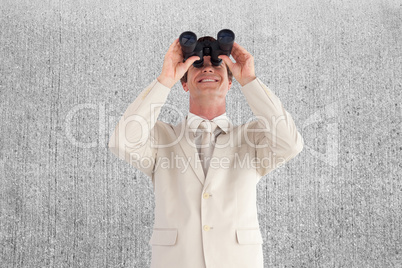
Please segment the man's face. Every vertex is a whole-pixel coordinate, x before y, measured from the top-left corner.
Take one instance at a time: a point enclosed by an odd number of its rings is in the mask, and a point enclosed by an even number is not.
[[[205,97],[213,99],[215,97],[225,97],[233,82],[228,79],[227,69],[226,65],[222,62],[220,66],[213,66],[210,60],[211,56],[204,56],[204,64],[201,68],[197,68],[192,65],[189,67],[187,75],[187,82],[182,83],[183,87],[186,92],[190,92],[190,96],[194,98]]]

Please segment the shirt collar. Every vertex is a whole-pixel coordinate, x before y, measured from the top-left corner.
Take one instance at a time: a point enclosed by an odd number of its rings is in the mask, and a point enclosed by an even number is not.
[[[186,124],[189,131],[195,134],[195,133],[199,126],[202,121],[203,121],[208,119],[201,118],[201,117],[190,112],[189,112],[187,116]],[[229,118],[226,116],[226,112],[216,117],[209,121],[212,121],[217,124],[220,128],[225,134],[229,131],[231,127],[231,123]]]

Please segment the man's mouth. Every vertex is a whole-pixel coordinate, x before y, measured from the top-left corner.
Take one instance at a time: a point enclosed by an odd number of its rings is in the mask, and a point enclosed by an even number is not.
[[[202,79],[198,81],[199,83],[218,82],[218,80],[217,79],[213,79],[207,78],[209,79]]]

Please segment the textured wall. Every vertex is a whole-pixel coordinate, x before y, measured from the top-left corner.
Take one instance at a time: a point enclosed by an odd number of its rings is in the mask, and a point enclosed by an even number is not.
[[[172,41],[183,31],[191,30],[200,35],[215,35],[220,29],[229,28],[236,33],[236,41],[252,53],[255,59],[257,76],[273,90],[293,117],[305,141],[305,148],[301,154],[284,166],[267,175],[258,185],[259,217],[264,240],[265,267],[402,267],[402,136],[401,132],[402,78],[402,1],[343,1],[327,0],[305,1],[256,1],[246,5],[244,1],[205,1],[195,5],[187,0],[177,1],[117,1],[99,4],[77,1],[0,1],[0,100],[1,106],[0,179],[0,267],[149,267],[151,252],[148,243],[153,226],[154,199],[151,180],[107,151],[107,141],[119,118],[138,93],[160,73],[164,55]],[[236,82],[228,97],[227,113],[236,125],[245,122],[253,115]],[[188,100],[180,85],[176,84],[169,96],[168,103],[178,107],[178,112],[171,108],[163,110],[160,119],[174,124],[188,111]]]

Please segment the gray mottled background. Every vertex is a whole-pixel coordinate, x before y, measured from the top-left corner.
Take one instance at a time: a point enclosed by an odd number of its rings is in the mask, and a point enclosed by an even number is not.
[[[333,0],[297,1],[203,1],[196,5],[191,1],[116,1],[99,3],[84,1],[0,1],[0,99],[1,107],[0,178],[0,267],[149,267],[151,254],[149,242],[154,218],[154,198],[151,181],[142,174],[110,153],[106,145],[110,135],[125,109],[147,85],[159,75],[166,50],[182,31],[191,30],[199,36],[216,34],[220,29],[229,28],[236,32],[236,41],[254,55],[257,76],[276,93],[293,117],[305,141],[305,150],[289,163],[267,175],[258,185],[258,210],[264,244],[265,267],[402,267],[402,136],[401,132],[402,78],[402,1],[337,1]],[[180,85],[176,84],[168,98],[169,107],[163,110],[159,119],[176,124],[188,110],[188,100]],[[228,97],[227,113],[236,125],[251,119],[252,113],[236,81]]]

